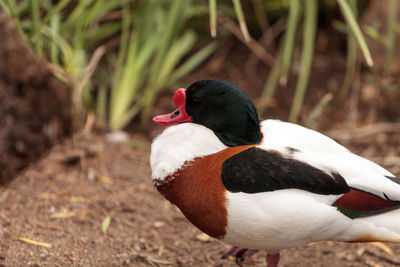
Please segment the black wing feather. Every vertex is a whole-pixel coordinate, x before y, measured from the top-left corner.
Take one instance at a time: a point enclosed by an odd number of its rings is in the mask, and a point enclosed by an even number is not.
[[[224,185],[228,191],[233,192],[255,193],[271,191],[282,189],[295,188],[309,191],[314,193],[327,195],[332,194],[342,194],[348,192],[350,189],[343,177],[339,174],[335,172],[329,174],[304,162],[292,158],[275,151],[267,151],[256,147],[252,147],[237,154],[229,158],[223,163],[221,176]]]
[[[385,175],[385,177],[398,184],[400,184],[400,178],[398,178],[390,176]]]

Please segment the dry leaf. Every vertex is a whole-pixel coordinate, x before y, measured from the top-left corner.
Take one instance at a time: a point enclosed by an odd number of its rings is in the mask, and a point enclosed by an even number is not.
[[[69,198],[69,203],[72,204],[74,204],[80,202],[84,202],[85,200],[85,198],[80,196],[71,196],[70,200]]]
[[[44,199],[48,199],[46,200],[53,199],[57,199],[57,195],[46,192],[41,194],[40,193],[39,198]]]
[[[87,176],[90,181],[93,181],[96,177],[100,182],[108,184],[112,184],[113,183],[113,179],[109,177],[102,175],[99,174],[95,169],[91,168],[89,168],[88,171]]]
[[[97,175],[97,178],[100,182],[108,184],[113,184],[113,179],[109,177],[101,175]]]
[[[19,237],[18,240],[31,244],[44,247],[49,248],[53,247],[52,246],[51,244],[43,242],[41,242],[30,239],[22,237]]]
[[[0,204],[2,202],[8,197],[9,191],[8,189],[4,190],[0,195]]]
[[[383,266],[371,260],[366,260],[365,262],[368,266],[375,267],[383,267]]]
[[[394,255],[394,253],[392,249],[383,243],[381,242],[371,242],[370,244],[375,246],[379,248],[388,254],[392,256]]]
[[[50,216],[52,218],[59,218],[57,219],[63,218],[67,218],[75,216],[75,212],[73,211],[69,212],[63,212],[55,213]]]
[[[110,216],[108,216],[104,218],[101,225],[102,230],[105,235],[107,232],[107,230],[111,222],[111,220]]]
[[[0,219],[4,220],[5,222],[10,223],[6,216],[4,214],[0,213]]]

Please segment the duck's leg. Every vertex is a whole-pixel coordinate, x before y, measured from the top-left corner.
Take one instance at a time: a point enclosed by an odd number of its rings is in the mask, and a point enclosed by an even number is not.
[[[277,267],[279,262],[280,257],[280,253],[279,252],[277,253],[272,254],[268,253],[266,259],[267,263],[267,267]]]
[[[240,264],[240,262],[241,262],[245,261],[243,260],[251,256],[257,252],[257,250],[255,250],[240,248],[235,246],[231,246],[225,250],[222,255],[221,258],[225,259],[226,258],[229,256],[231,256],[235,257],[237,263]]]

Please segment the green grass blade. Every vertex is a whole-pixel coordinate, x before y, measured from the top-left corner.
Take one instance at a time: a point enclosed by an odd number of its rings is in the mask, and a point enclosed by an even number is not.
[[[319,102],[311,111],[307,117],[305,121],[306,125],[311,128],[313,128],[315,123],[316,118],[320,116],[322,114],[323,110],[328,103],[333,99],[333,94],[330,92],[329,92],[322,97]]]
[[[210,32],[212,37],[215,38],[217,35],[217,0],[209,0],[209,7],[210,25]]]
[[[74,15],[75,15],[77,20],[74,24],[74,28],[73,33],[74,31],[73,40],[73,45],[74,49],[78,50],[82,48],[84,46],[85,40],[85,36],[88,29],[85,17],[91,9],[90,6],[93,2],[95,0],[80,0],[78,5],[75,9],[76,11]]]
[[[113,1],[101,0],[96,0],[90,7],[86,12],[85,21],[85,25],[89,25],[95,21],[101,21],[103,17],[107,15],[110,12],[116,10],[126,3],[128,1],[126,0]]]
[[[244,38],[246,42],[250,42],[250,38],[245,19],[243,11],[240,0],[232,0],[234,7],[235,12],[238,19],[240,28],[243,34]]]
[[[111,4],[114,6],[118,6],[120,5],[119,1],[114,1],[96,0],[90,7],[86,12],[85,20],[85,24],[88,25],[93,21],[97,20],[111,10],[112,10],[112,6],[110,9],[107,5],[107,4]]]
[[[30,2],[27,0],[23,1],[18,1],[17,12],[17,14],[20,18],[26,15],[29,15],[30,11]]]
[[[90,31],[86,34],[85,41],[85,46],[90,47],[94,45],[96,45],[106,40],[111,36],[116,36],[120,31],[122,26],[120,21],[116,21],[118,22],[112,22],[103,24],[95,31]]]
[[[187,5],[190,1],[186,0],[175,0],[173,3],[167,18],[166,22],[163,22],[165,26],[163,33],[160,49],[156,56],[155,61],[154,68],[152,76],[155,77],[162,67],[164,59],[166,56],[173,40],[175,39],[183,23],[184,16],[182,15]]]
[[[97,97],[96,104],[96,119],[100,126],[106,126],[107,102],[107,91],[105,85],[101,84],[100,84]]]
[[[60,17],[58,13],[56,14],[54,14],[51,18],[50,24],[51,34],[52,36],[56,36],[58,33],[60,29]],[[51,62],[58,64],[59,64],[59,59],[60,59],[58,46],[57,46],[56,42],[50,42],[50,56]]]
[[[44,17],[42,21],[42,24],[46,24],[50,21],[52,17],[58,13],[67,5],[72,1],[70,0],[61,0],[50,10],[49,11]]]
[[[151,58],[157,46],[157,35],[150,36],[147,43],[140,48],[138,46],[138,38],[135,38],[136,35],[132,35],[130,47],[126,64],[123,67],[123,72],[121,78],[121,82],[115,82],[119,86],[113,88],[111,115],[110,116],[110,125],[113,130],[119,130],[125,126],[123,118],[125,113],[131,104],[137,97],[137,91],[141,85],[142,86],[147,73]],[[146,92],[150,90],[147,88]]]
[[[138,103],[133,104],[121,117],[120,124],[120,129],[121,129],[127,125],[129,124],[129,123],[135,115],[136,116],[142,109],[142,101],[138,100]]]
[[[6,10],[13,18],[17,18],[18,16],[17,8],[17,4],[16,4],[15,0],[0,0],[0,6]]]
[[[315,42],[316,31],[317,27],[318,8],[318,4],[317,0],[304,0],[305,7],[305,14],[303,43],[301,59],[300,73],[296,88],[296,90],[291,110],[289,117],[289,121],[293,122],[297,122],[298,118],[303,102],[306,90],[310,72]]]
[[[192,47],[195,42],[195,36],[193,32],[188,32],[173,43],[169,50],[167,55],[164,60],[163,65],[158,74],[157,77],[151,77],[150,80],[151,83],[145,92],[143,106],[143,110],[141,118],[141,122],[142,126],[147,126],[148,118],[151,106],[154,103],[155,97],[160,89],[167,84],[167,81],[174,68],[183,55],[189,51]]]
[[[40,17],[39,12],[39,0],[32,0],[30,1],[31,9],[31,13],[33,25],[32,41],[34,42],[36,52],[39,56],[43,54],[43,40],[40,35],[41,27]]]
[[[349,3],[345,0],[337,0],[343,14],[343,15],[351,29],[359,45],[368,66],[373,66],[373,61],[368,47],[361,31],[358,25]]]
[[[168,80],[168,85],[172,85],[173,84],[191,71],[207,58],[217,49],[218,45],[216,42],[212,42],[203,48],[187,60],[180,66],[175,70]]]
[[[157,84],[158,89],[163,83],[164,85],[175,67],[183,56],[185,54],[192,48],[196,40],[196,35],[192,32],[186,32],[184,35],[173,43],[163,63],[163,65],[159,72],[157,77],[153,77],[157,80]]]
[[[72,11],[73,12],[70,12],[68,16],[64,22],[64,27],[67,28],[75,28],[76,26],[77,25],[82,23],[85,15],[85,11],[87,8],[87,6],[91,4],[92,0],[79,0],[81,1],[77,1],[77,4]]]
[[[159,9],[155,8],[156,15],[151,8],[153,7],[153,1],[147,1],[141,3],[137,11],[138,15],[137,24],[133,23],[133,29],[128,40],[126,36],[129,31],[131,20],[124,18],[122,23],[123,27],[122,38],[122,42],[118,56],[117,69],[114,78],[111,102],[110,115],[110,119],[109,123],[112,130],[120,130],[127,124],[132,117],[128,118],[127,112],[132,104],[137,100],[137,90],[144,85],[144,80],[147,79],[148,70],[156,48],[159,48],[159,35],[157,32],[158,28],[150,27],[154,25],[154,19],[159,17]],[[124,12],[128,12],[129,7],[124,4]]]
[[[386,40],[384,35],[382,35],[376,27],[375,25],[367,25],[365,28],[365,32],[372,40],[384,45],[386,44]]]
[[[123,3],[122,8],[123,16],[121,24],[121,38],[120,45],[118,53],[116,67],[116,71],[114,75],[114,80],[116,83],[114,82],[114,86],[118,88],[118,81],[120,81],[121,77],[121,72],[123,69],[123,65],[125,61],[128,50],[129,44],[129,40],[131,23],[131,19],[129,5]]]
[[[300,10],[301,8],[299,0],[291,0],[290,3],[289,12],[288,25],[287,30],[285,36],[283,55],[282,62],[282,68],[280,80],[280,84],[284,87],[287,83],[287,80],[292,58],[293,53],[297,27],[299,21],[300,15]]]
[[[385,73],[388,74],[391,72],[394,58],[394,52],[396,37],[397,13],[398,0],[390,0],[389,3],[388,16],[388,20],[386,38],[386,56]]]
[[[0,1],[0,5],[7,11],[9,12],[13,19],[15,25],[17,29],[21,35],[25,36],[19,17],[19,14],[17,10],[17,5],[15,1],[16,0],[6,0],[6,2],[2,1]]]
[[[267,109],[270,102],[274,94],[278,84],[282,64],[283,46],[282,41],[279,47],[279,49],[278,54],[270,72],[269,71],[268,77],[264,86],[260,101],[257,105],[257,109],[261,115]]]
[[[144,73],[146,73],[147,66],[156,46],[156,41],[149,41],[148,45],[137,51],[137,42],[134,34],[132,40],[131,38],[132,48],[129,52],[127,61],[123,68],[123,72],[121,78],[121,82],[116,82],[117,86],[113,88],[111,113],[110,116],[110,125],[113,130],[120,130],[124,125],[122,118],[135,98],[137,90],[144,79]]]
[[[10,8],[4,1],[5,0],[0,0],[0,7],[2,8],[7,12],[13,17],[14,17],[14,16]],[[9,2],[8,0],[7,2]],[[15,10],[15,8],[13,9]],[[15,11],[14,12],[15,15]]]
[[[347,46],[346,67],[346,71],[344,80],[339,92],[338,101],[340,101],[344,99],[347,95],[351,87],[353,80],[354,75],[355,75],[357,59],[357,46],[356,41],[353,35],[349,33],[350,28],[347,32],[348,32],[347,37]],[[350,4],[352,9],[355,16],[357,16],[357,5],[356,0],[350,0]],[[349,26],[346,27],[349,28]]]
[[[266,12],[262,0],[252,0],[253,7],[255,15],[257,21],[261,31],[264,33],[266,32],[269,26],[269,24]]]
[[[72,57],[72,52],[71,48],[66,40],[61,36],[59,31],[57,31],[53,30],[47,26],[43,26],[42,29],[42,35],[51,40],[51,42],[55,44],[61,52],[61,59],[66,59],[64,58]]]

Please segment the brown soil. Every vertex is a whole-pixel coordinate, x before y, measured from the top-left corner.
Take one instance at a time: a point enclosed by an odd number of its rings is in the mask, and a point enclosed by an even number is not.
[[[45,151],[49,150],[56,141],[72,132],[71,128],[70,99],[67,86],[55,78],[45,60],[41,59],[33,52],[25,41],[19,34],[14,25],[12,19],[5,11],[0,9],[0,184],[8,181],[29,164],[36,161]]]

